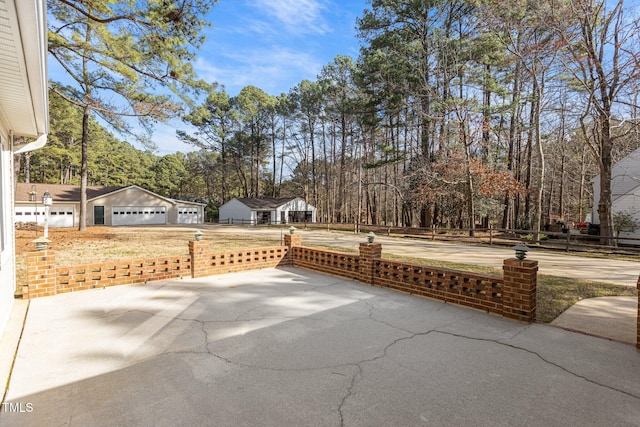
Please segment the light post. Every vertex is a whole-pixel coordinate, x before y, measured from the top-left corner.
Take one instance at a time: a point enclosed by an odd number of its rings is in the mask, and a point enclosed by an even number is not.
[[[45,191],[45,192],[42,197],[42,204],[43,204],[45,208],[44,227],[44,238],[47,239],[48,237],[48,229],[49,223],[48,225],[50,206],[52,205],[53,201],[51,195],[48,191]]]
[[[38,220],[37,201],[37,197],[36,186],[32,184],[31,189],[28,193],[30,197],[30,201],[34,202],[35,227],[35,233],[37,239],[38,233]]]

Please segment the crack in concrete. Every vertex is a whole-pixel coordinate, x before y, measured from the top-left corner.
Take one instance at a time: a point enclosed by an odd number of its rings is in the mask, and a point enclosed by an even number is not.
[[[516,331],[514,335],[510,337],[505,339],[506,340],[512,340],[516,338],[524,332],[531,328],[533,324],[529,324],[525,326]],[[509,332],[509,330],[504,330],[503,333],[505,333]]]
[[[547,364],[555,367],[577,378],[579,378],[590,383],[628,396],[640,400],[640,395],[636,395],[630,392],[611,386],[604,384],[580,374],[572,371],[559,364],[547,359],[537,352],[498,340],[486,338],[481,338],[462,335],[449,332],[435,330],[433,332],[460,338],[484,342],[489,342],[528,353],[535,356]]]
[[[343,407],[347,400],[352,396],[354,387],[356,383],[358,377],[362,378],[362,367],[358,364],[355,365],[358,369],[352,376],[348,387],[346,393],[343,397],[338,407],[338,412],[340,424],[341,427],[345,426],[344,425],[344,418]]]
[[[230,365],[242,368],[278,372],[310,372],[349,367],[354,367],[358,369],[352,375],[345,393],[337,408],[340,425],[344,427],[345,421],[344,408],[349,399],[353,396],[357,384],[364,379],[363,364],[371,363],[387,357],[389,350],[394,346],[399,343],[435,333],[463,339],[492,343],[530,354],[538,358],[545,363],[558,369],[570,375],[600,387],[640,400],[640,396],[618,388],[604,384],[573,371],[546,358],[537,352],[505,342],[513,339],[529,329],[533,325],[528,325],[517,330],[511,337],[499,339],[481,338],[440,330],[459,322],[459,319],[429,330],[418,332],[410,331],[376,318],[374,312],[377,307],[366,299],[359,299],[367,308],[366,319],[380,323],[409,335],[392,340],[386,345],[378,355],[357,361],[317,367],[287,368],[279,368],[243,363],[221,355],[214,352],[207,328],[207,324],[233,323],[244,322],[253,322],[273,319],[294,320],[300,317],[280,317],[239,320],[239,317],[255,309],[255,307],[238,316],[233,320],[208,321],[190,318],[171,317],[176,320],[195,322],[199,324],[204,337],[204,347],[206,351],[182,351],[168,352],[163,354],[207,354]],[[125,314],[131,312],[141,312],[152,316],[169,317],[142,310],[130,310],[118,314]],[[447,308],[445,304],[435,310],[435,312]]]

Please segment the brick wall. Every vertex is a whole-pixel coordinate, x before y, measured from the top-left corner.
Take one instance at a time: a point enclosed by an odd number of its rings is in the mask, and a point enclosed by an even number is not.
[[[260,248],[236,250],[220,252],[209,252],[208,247],[208,242],[205,241],[189,242],[190,253],[192,257],[192,277],[196,278],[219,274],[221,274],[266,268],[272,268],[281,265],[291,265],[290,261],[287,255],[289,251],[289,247],[283,246],[266,247]]]
[[[56,267],[56,292],[61,293],[128,284],[146,283],[150,281],[164,280],[187,277],[191,276],[191,259],[189,255],[125,260],[112,262],[78,265],[70,267]]]
[[[216,252],[211,252],[207,241],[189,241],[189,255],[176,256],[81,265],[69,267],[55,267],[55,251],[47,250],[30,252],[27,256],[27,284],[23,289],[23,298],[33,298],[67,292],[103,287],[185,277],[199,277],[287,265],[308,269],[370,284],[486,311],[520,321],[531,322],[535,320],[536,304],[536,282],[538,266],[536,261],[511,259],[504,260],[503,277],[478,274],[386,260],[381,258],[382,246],[377,243],[361,243],[358,254],[346,253],[303,247],[300,235],[284,235],[285,246],[279,246]],[[640,330],[640,295],[638,321]],[[640,331],[637,344],[640,350]]]
[[[510,259],[504,261],[503,269],[504,277],[478,274],[473,273],[398,262],[381,258],[382,246],[376,243],[360,243],[359,255],[317,249],[299,246],[291,248],[291,255],[294,266],[359,281],[372,285],[386,287],[403,292],[435,299],[497,314],[513,319],[526,322],[535,322],[536,307],[537,261]]]
[[[360,276],[359,256],[357,254],[337,252],[306,247],[292,247],[292,265],[299,268],[303,268],[352,280],[358,280]]]
[[[57,267],[55,261],[55,252],[51,250],[29,252],[27,256],[27,285],[23,287],[23,299],[29,299],[69,292],[127,284],[145,283],[149,281],[179,278],[191,275],[191,260],[189,255],[141,259],[79,265],[63,267]]]
[[[448,303],[452,303],[499,314],[503,313],[502,293],[503,289],[503,281],[500,277],[472,273],[397,262],[386,260],[378,260],[375,265],[375,284],[411,294],[437,299]]]

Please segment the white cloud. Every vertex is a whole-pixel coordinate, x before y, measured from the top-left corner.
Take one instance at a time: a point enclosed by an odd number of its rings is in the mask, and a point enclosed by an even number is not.
[[[328,8],[324,0],[263,0],[256,3],[255,7],[262,9],[268,15],[278,20],[285,28],[289,32],[293,34],[324,34],[330,31],[330,27],[327,24],[323,16],[323,12]]]
[[[211,59],[226,66],[222,67],[214,65],[208,58],[200,56],[194,65],[199,76],[210,82],[214,81],[225,86],[230,95],[236,95],[243,86],[254,85],[271,94],[278,95],[291,89],[292,78],[296,83],[305,78],[314,80],[324,64],[321,59],[314,56],[313,52],[303,52],[281,47],[275,47],[268,49],[256,49],[250,47],[232,52],[217,52],[223,57],[222,61]]]

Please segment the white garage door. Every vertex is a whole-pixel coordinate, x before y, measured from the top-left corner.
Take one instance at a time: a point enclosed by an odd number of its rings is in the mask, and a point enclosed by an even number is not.
[[[198,212],[197,208],[178,208],[178,224],[198,224]]]
[[[69,228],[74,227],[74,207],[61,205],[57,206],[50,206],[49,225],[51,227]],[[45,211],[44,206],[16,206],[15,210],[16,222],[31,223],[36,222],[40,225],[44,225]]]
[[[142,207],[130,207],[132,206],[123,207],[114,206],[112,209],[112,225],[116,226],[125,225],[142,225],[165,224],[167,223],[166,216],[166,207],[154,207],[150,206]]]

